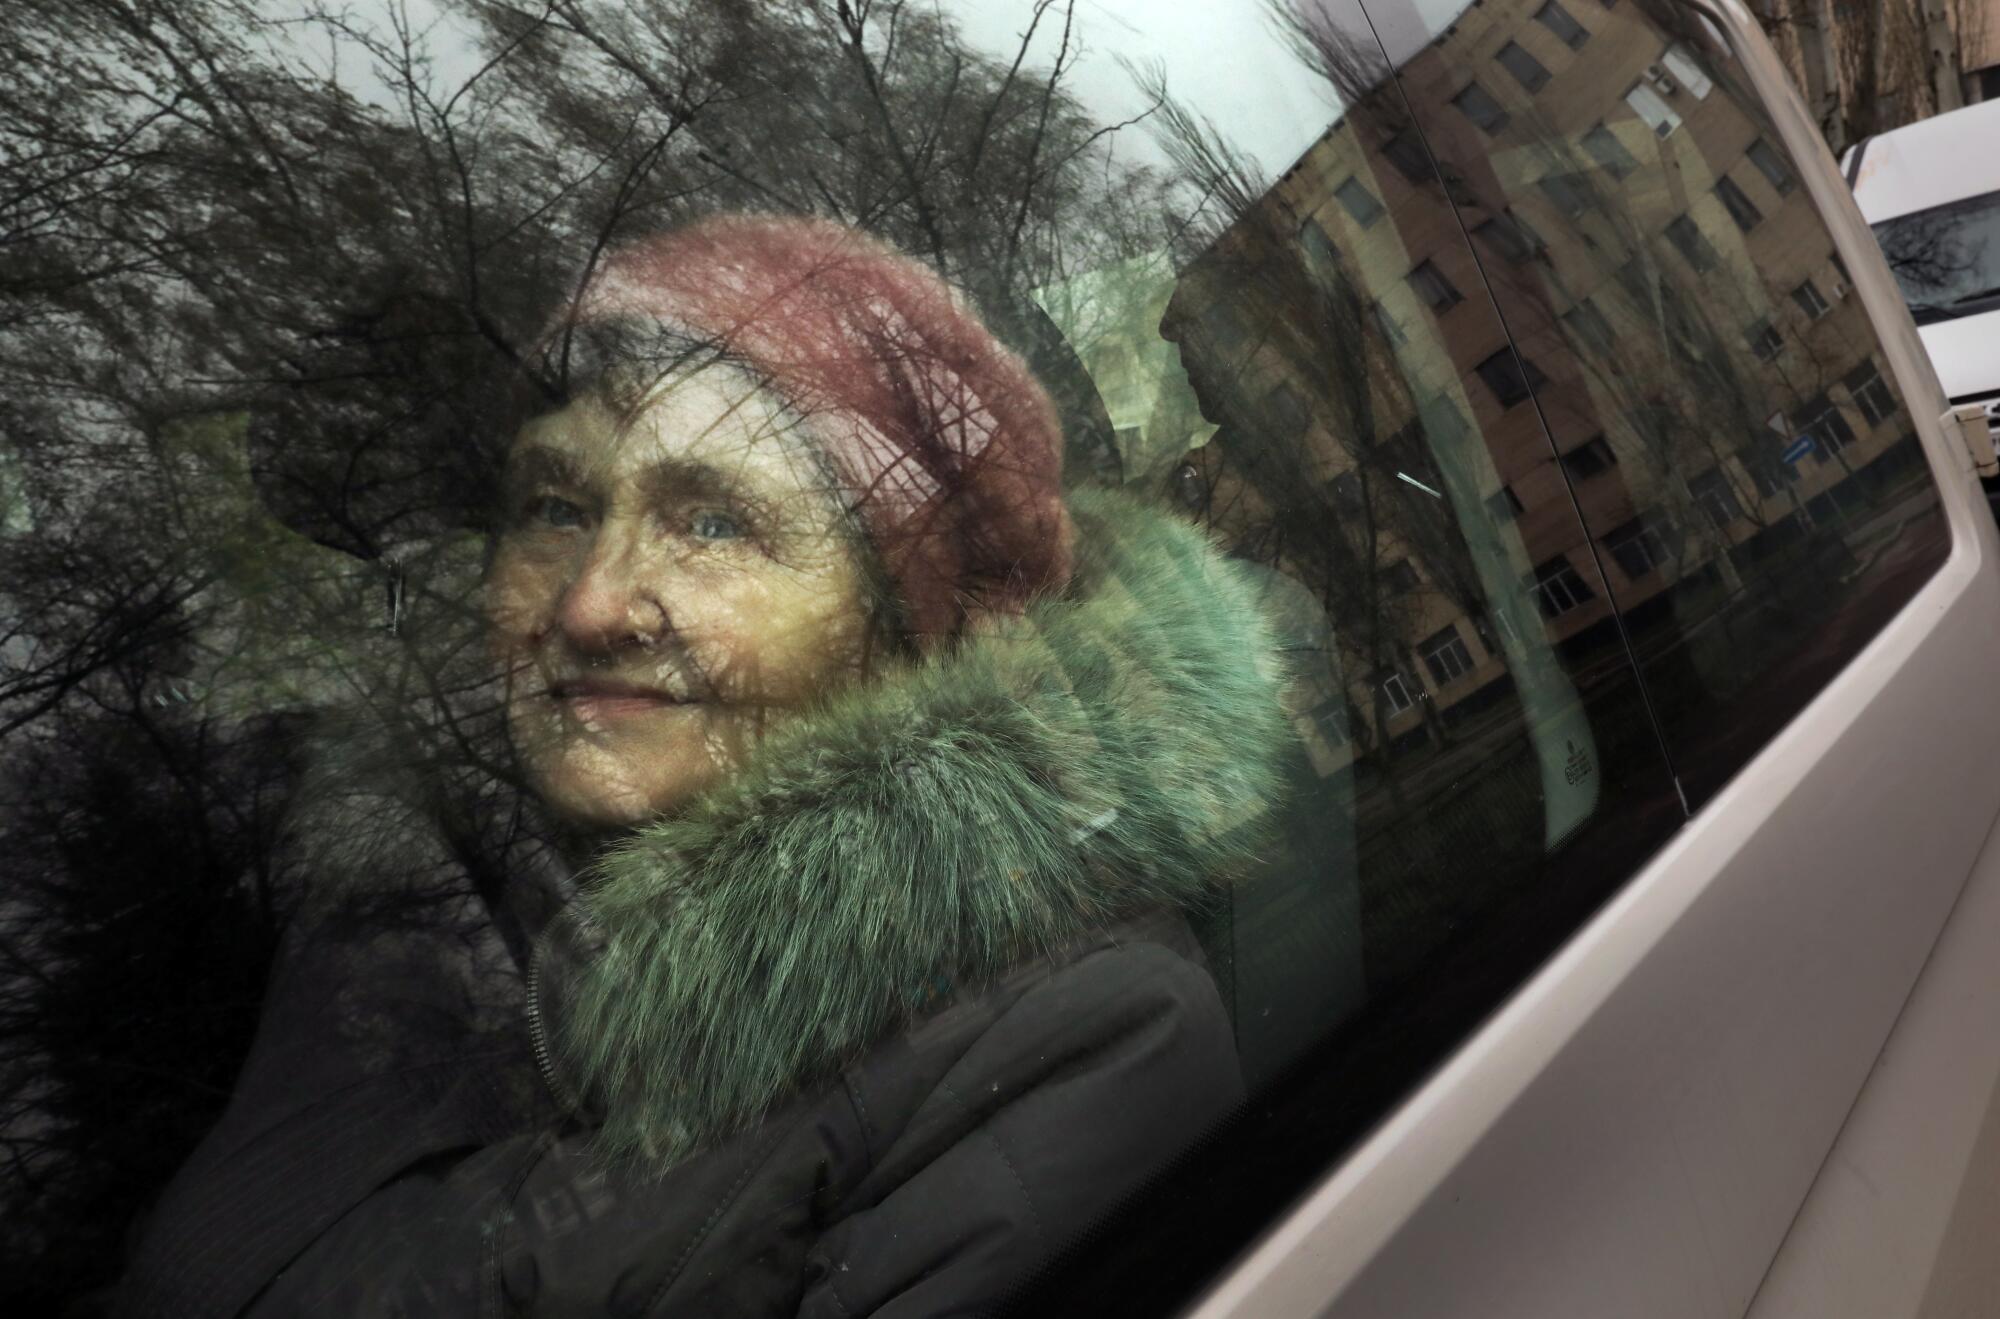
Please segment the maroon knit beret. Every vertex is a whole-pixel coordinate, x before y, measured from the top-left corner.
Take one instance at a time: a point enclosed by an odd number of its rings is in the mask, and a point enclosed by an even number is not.
[[[671,326],[746,364],[806,418],[890,579],[913,637],[921,644],[956,634],[968,617],[984,611],[1018,612],[1033,596],[1060,589],[1070,578],[1074,530],[1061,496],[1062,434],[1053,403],[1024,362],[998,341],[958,295],[931,269],[850,228],[820,219],[728,214],[645,240],[613,253],[577,297],[569,324],[640,320]]]

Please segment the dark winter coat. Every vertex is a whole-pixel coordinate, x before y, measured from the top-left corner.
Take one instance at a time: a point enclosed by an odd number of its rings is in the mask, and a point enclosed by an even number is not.
[[[1278,647],[1250,579],[1192,530],[1117,495],[1076,493],[1080,559],[1073,589],[952,648],[877,678],[772,734],[743,772],[685,812],[637,831],[590,869],[520,975],[505,932],[540,923],[459,895],[392,929],[423,902],[411,884],[301,938],[277,983],[235,1102],[154,1213],[124,1296],[133,1315],[942,1315],[987,1309],[1239,1101],[1242,1087],[1229,1023],[1188,923],[1251,858],[1265,827],[1285,738]]]

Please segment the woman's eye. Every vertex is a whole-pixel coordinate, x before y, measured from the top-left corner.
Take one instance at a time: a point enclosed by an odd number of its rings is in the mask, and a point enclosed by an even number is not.
[[[691,532],[699,540],[725,540],[739,538],[745,533],[740,521],[728,513],[711,510],[704,510],[694,515],[691,524]]]
[[[552,495],[542,495],[529,500],[524,509],[526,520],[558,529],[575,529],[584,526],[587,516],[584,509],[571,501]]]

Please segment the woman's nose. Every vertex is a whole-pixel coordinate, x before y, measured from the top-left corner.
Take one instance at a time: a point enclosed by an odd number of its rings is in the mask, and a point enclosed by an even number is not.
[[[660,640],[669,626],[659,595],[661,565],[649,562],[642,539],[627,529],[603,526],[558,602],[555,623],[571,644],[584,651],[613,651],[634,646],[646,649]]]

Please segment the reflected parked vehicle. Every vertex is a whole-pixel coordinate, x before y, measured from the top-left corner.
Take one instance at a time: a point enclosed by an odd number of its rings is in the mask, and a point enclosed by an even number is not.
[[[1985,408],[1996,444],[2000,444],[2000,149],[2000,100],[1970,106],[1861,141],[1842,156],[1842,167],[1863,214],[1879,240],[1949,399],[1956,405],[1975,404]]]

